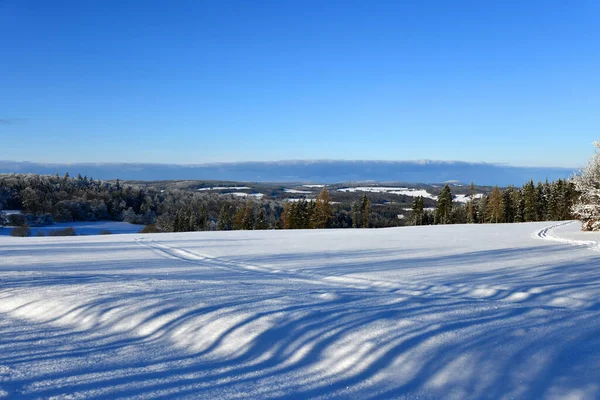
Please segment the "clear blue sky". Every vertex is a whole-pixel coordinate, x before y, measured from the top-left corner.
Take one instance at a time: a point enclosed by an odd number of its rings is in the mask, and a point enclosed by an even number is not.
[[[592,143],[600,134],[600,0],[492,1],[286,1],[54,1],[0,0],[0,159],[54,162],[122,162],[198,163],[223,161],[304,159],[463,160],[542,166],[579,166],[593,153]]]

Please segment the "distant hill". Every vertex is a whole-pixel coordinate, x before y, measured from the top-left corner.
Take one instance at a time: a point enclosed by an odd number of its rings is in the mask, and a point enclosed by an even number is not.
[[[321,160],[315,161],[244,162],[189,165],[167,164],[101,163],[52,164],[29,162],[0,161],[0,173],[16,173],[63,174],[67,171],[71,175],[81,174],[104,180],[120,178],[126,180],[197,180],[201,179],[258,182],[307,182],[330,183],[354,181],[363,181],[421,183],[440,183],[449,181],[468,183],[472,181],[480,185],[521,185],[530,179],[536,181],[552,180],[568,177],[574,173],[575,168],[533,167],[523,167],[498,164],[436,161],[352,161]]]

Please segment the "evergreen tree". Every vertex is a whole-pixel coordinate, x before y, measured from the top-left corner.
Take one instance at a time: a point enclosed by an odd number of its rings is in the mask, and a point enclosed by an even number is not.
[[[547,199],[544,186],[541,182],[538,182],[537,187],[536,185],[537,198],[536,215],[537,221],[547,221]]]
[[[560,211],[562,199],[562,181],[559,179],[556,183],[549,186],[550,190],[549,191],[550,193],[548,199],[548,219],[552,221],[560,220]]]
[[[532,180],[531,180],[524,185],[524,222],[530,222],[538,220],[538,194],[535,188],[534,184]]]
[[[259,207],[259,209],[257,213],[256,214],[255,229],[260,230],[264,230],[268,229],[267,215],[264,207]]]
[[[452,208],[452,195],[451,190],[448,184],[446,184],[438,196],[437,202],[436,217],[436,224],[446,224],[450,223],[450,215]]]
[[[514,195],[513,199],[513,203],[515,206],[515,215],[514,222],[525,222],[525,198],[523,189],[518,189],[513,192]]]
[[[363,228],[368,228],[369,226],[369,222],[371,207],[370,202],[366,195],[367,194],[364,194],[361,200],[360,213],[361,211],[361,223]]]
[[[512,186],[510,186],[502,192],[503,216],[503,222],[513,223],[515,219],[515,210],[513,202],[513,194],[514,190]]]
[[[414,225],[423,225],[424,219],[424,202],[422,196],[417,196],[419,197],[414,198],[412,205],[411,223]]]
[[[217,223],[217,230],[233,230],[233,207],[228,203],[224,203],[221,208],[218,218]]]
[[[477,205],[477,219],[479,223],[484,223],[488,222],[488,217],[487,213],[488,205],[488,197],[487,195],[483,195],[479,201]]]
[[[464,206],[459,204],[455,204],[452,208],[450,218],[450,223],[455,224],[463,224],[467,223],[467,207]]]
[[[352,205],[351,209],[352,227],[355,228],[360,228],[361,226],[361,206],[360,202],[354,202]]]

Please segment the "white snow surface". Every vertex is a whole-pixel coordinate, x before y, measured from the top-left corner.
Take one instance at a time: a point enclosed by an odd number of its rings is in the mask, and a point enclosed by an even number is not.
[[[313,188],[322,188],[326,186],[327,185],[321,184],[306,184],[301,186],[304,186],[302,187]]]
[[[253,197],[259,199],[265,196],[261,193],[250,193],[252,194],[241,192],[231,192],[233,193],[228,193],[230,194],[239,197]]]
[[[429,226],[384,229],[206,232],[145,235],[140,234],[57,238],[24,238],[0,237],[0,398],[198,399],[305,399],[312,398],[390,399],[600,399],[600,255],[598,251],[599,235],[579,232],[579,223],[547,223]]]
[[[471,199],[471,197],[467,194],[459,194],[454,196],[453,201],[461,203],[468,203]],[[483,194],[474,194],[473,197],[473,199],[479,199],[483,197]]]
[[[408,188],[402,187],[382,187],[376,186],[374,187],[356,187],[344,188],[338,189],[338,191],[347,192],[363,192],[386,193],[400,195],[404,195],[414,197],[422,197],[437,200],[437,196],[435,196],[423,189]]]
[[[242,186],[232,186],[234,187],[228,186],[216,186],[218,187],[214,187],[200,188],[196,190],[201,191],[221,190],[248,190],[252,189],[250,187]]]
[[[293,189],[289,189],[287,188],[283,190],[285,193],[298,194],[310,194],[313,192],[309,191]]]

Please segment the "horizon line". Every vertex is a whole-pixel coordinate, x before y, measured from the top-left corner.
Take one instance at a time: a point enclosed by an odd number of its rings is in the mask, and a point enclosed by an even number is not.
[[[43,165],[77,165],[100,166],[163,166],[167,167],[172,166],[185,167],[189,168],[228,165],[257,164],[298,164],[303,163],[307,164],[328,163],[355,163],[408,164],[410,163],[423,165],[428,164],[455,164],[495,166],[513,168],[569,169],[578,170],[583,166],[574,167],[552,166],[518,165],[508,163],[477,161],[443,160],[422,159],[414,160],[386,160],[364,159],[281,159],[283,160],[263,161],[250,160],[244,161],[235,161],[213,162],[190,164],[187,163],[135,162],[50,162],[32,161],[0,160],[0,163],[34,164]]]

